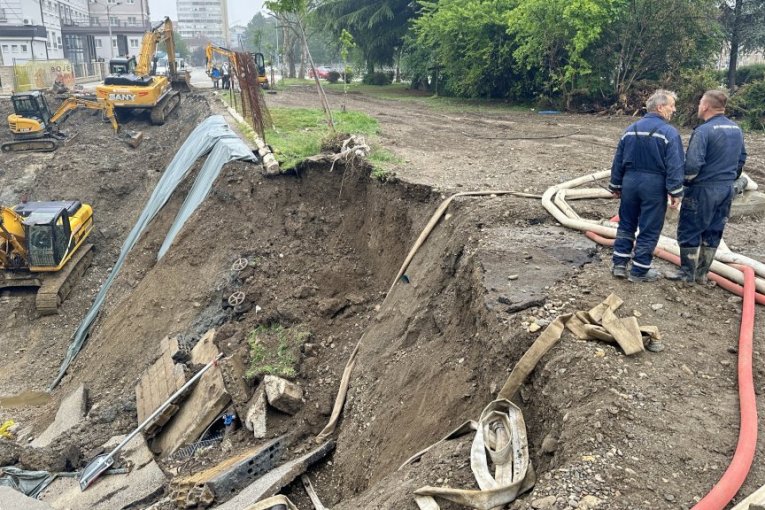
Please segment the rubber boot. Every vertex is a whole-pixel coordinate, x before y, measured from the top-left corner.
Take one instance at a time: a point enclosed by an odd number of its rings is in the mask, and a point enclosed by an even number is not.
[[[717,247],[702,246],[699,253],[698,262],[695,274],[695,282],[701,284],[705,284],[708,282],[707,275],[709,271],[717,250]]]
[[[696,277],[696,273],[699,257],[699,247],[680,247],[680,256],[681,264],[679,269],[668,273],[664,276],[669,280],[682,281],[690,283],[694,283]]]

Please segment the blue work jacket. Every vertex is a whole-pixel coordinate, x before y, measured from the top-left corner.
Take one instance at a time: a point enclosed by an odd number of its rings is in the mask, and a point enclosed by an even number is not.
[[[629,126],[625,131],[619,142],[612,166],[609,187],[610,191],[620,191],[625,172],[643,172],[664,175],[667,194],[674,196],[681,196],[683,192],[683,167],[684,159],[682,143],[678,131],[673,127],[658,113],[648,113],[643,118]]]
[[[743,134],[739,126],[724,115],[720,114],[709,119],[694,130],[689,143],[685,165],[685,185],[696,185],[722,183],[729,184],[740,176],[747,156],[744,144]]]

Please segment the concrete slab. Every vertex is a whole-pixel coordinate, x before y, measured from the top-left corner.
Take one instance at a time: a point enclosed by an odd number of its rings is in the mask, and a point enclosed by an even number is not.
[[[129,442],[119,454],[118,467],[132,466],[131,472],[127,474],[102,475],[85,492],[81,492],[76,478],[58,478],[43,492],[41,499],[55,509],[79,510],[91,509],[118,510],[135,504],[155,494],[164,488],[165,475],[154,460],[144,438],[139,434]],[[104,446],[104,450],[112,450],[126,436],[114,436]]]
[[[52,507],[46,503],[29,497],[16,490],[9,487],[0,486],[0,510],[52,510]]]
[[[31,446],[37,448],[41,448],[49,446],[52,442],[68,430],[80,423],[85,418],[87,398],[87,391],[84,385],[80,385],[76,390],[62,400],[53,423],[39,436],[32,441]]]
[[[737,196],[734,200],[731,207],[730,216],[731,218],[735,218],[745,216],[759,216],[765,213],[765,194],[757,191],[748,191],[741,195]]]
[[[136,402],[138,418],[138,422],[141,423],[165,402],[172,395],[186,383],[186,376],[183,365],[175,363],[174,359],[180,351],[177,339],[165,337],[160,343],[160,358],[143,373],[136,387]],[[159,430],[178,410],[177,402],[172,404],[150,423],[143,432],[146,437],[153,437]]]
[[[165,456],[171,454],[182,446],[196,441],[213,420],[225,410],[231,400],[230,394],[226,390],[221,370],[218,366],[212,366],[197,382],[187,400],[180,404],[180,410],[163,429],[152,444],[152,450]],[[193,364],[207,364],[217,356],[219,352],[213,341],[215,332],[211,330],[197,344],[191,352],[191,359]]]
[[[266,396],[262,383],[256,391],[251,404],[245,416],[245,425],[248,430],[252,431],[256,439],[260,439],[265,438],[267,431],[267,419]]]
[[[153,459],[148,465],[127,474],[111,475],[103,475],[97,480],[86,491],[82,492],[76,478],[60,478],[54,481],[42,494],[42,500],[47,503],[55,510],[118,510],[135,505],[164,489],[165,475]]]
[[[286,463],[267,473],[246,488],[235,497],[222,505],[216,506],[216,510],[241,510],[261,500],[274,495],[313,465],[322,460],[334,450],[335,446],[334,441],[328,441],[305,455]]]

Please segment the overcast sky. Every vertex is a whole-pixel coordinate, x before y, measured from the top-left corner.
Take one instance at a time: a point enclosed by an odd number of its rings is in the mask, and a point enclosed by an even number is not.
[[[227,0],[230,26],[239,25],[246,26],[253,16],[261,10],[263,4],[263,0]],[[177,15],[176,0],[148,0],[152,20],[158,20],[168,16],[177,21]]]

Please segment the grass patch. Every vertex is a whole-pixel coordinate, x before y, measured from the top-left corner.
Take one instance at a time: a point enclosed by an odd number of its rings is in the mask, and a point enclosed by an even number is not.
[[[373,166],[372,177],[384,181],[391,175],[392,170],[395,165],[401,164],[405,161],[386,148],[373,146],[369,158],[369,160]]]
[[[302,344],[310,337],[311,333],[301,327],[285,328],[278,324],[260,325],[250,332],[247,339],[250,349],[250,365],[245,376],[250,380],[263,377],[265,375],[273,375],[286,378],[292,378],[297,375],[296,368],[299,350]]]
[[[272,108],[270,111],[274,127],[265,131],[266,139],[273,149],[282,169],[288,170],[307,157],[317,154],[321,151],[322,142],[332,134],[327,125],[323,111],[319,109],[295,108]],[[372,136],[378,132],[379,126],[377,120],[370,116],[360,112],[349,111],[345,112],[332,112],[336,131]]]

